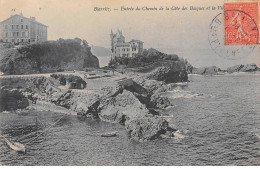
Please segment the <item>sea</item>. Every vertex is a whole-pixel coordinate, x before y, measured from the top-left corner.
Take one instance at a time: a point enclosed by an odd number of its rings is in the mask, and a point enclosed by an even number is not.
[[[169,139],[157,139],[152,141],[142,142],[136,142],[129,139],[123,125],[118,124],[114,124],[91,119],[68,115],[57,112],[31,110],[22,110],[14,112],[0,112],[0,133],[10,140],[19,142],[26,145],[26,153],[18,153],[10,149],[2,139],[0,142],[0,164],[10,166],[22,166],[26,165],[49,166],[64,165],[68,166],[97,165],[104,165],[108,166],[115,165],[119,166],[130,165],[136,165],[140,166],[147,165],[183,165],[187,166],[194,165],[218,165],[222,166],[245,165],[260,165],[260,72],[257,73],[239,73],[224,75],[205,76],[197,75],[190,75],[188,84],[179,86],[166,93],[172,102],[173,106],[167,109],[167,113],[172,116],[169,120],[178,130],[183,137],[176,137]],[[110,132],[113,131],[118,131],[118,136],[109,138],[101,137],[102,133]],[[48,129],[48,126],[61,118],[54,126]]]
[[[111,60],[111,56],[97,56],[97,59],[98,57],[100,67],[103,67],[108,65],[110,60]]]

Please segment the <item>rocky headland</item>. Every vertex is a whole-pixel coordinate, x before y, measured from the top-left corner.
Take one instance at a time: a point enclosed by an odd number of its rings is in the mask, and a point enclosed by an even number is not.
[[[186,69],[188,74],[192,74],[207,75],[220,75],[233,73],[240,72],[253,72],[260,71],[260,69],[255,63],[249,64],[244,64],[246,65],[241,64],[230,67],[229,67],[225,70],[223,70],[215,66],[207,67],[201,67],[197,68],[192,66],[193,65],[189,64],[190,63],[186,64]]]

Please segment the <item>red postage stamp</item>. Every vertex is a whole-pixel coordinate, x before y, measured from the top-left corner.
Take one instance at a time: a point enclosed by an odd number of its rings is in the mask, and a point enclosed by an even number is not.
[[[259,42],[259,31],[258,24],[259,26],[258,2],[235,2],[233,3],[224,3],[224,34],[225,32],[224,39],[225,45],[244,44],[258,44]]]

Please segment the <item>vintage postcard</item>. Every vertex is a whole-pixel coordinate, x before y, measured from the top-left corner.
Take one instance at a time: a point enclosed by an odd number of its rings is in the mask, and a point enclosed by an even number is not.
[[[0,166],[231,166],[260,166],[260,32],[260,0],[118,0],[0,0]]]

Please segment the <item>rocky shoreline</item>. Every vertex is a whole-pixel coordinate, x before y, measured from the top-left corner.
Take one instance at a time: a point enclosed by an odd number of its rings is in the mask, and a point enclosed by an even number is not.
[[[173,137],[176,130],[168,121],[163,118],[165,114],[165,109],[171,104],[168,98],[160,95],[168,89],[178,86],[175,83],[167,84],[168,79],[156,79],[158,75],[169,71],[156,70],[148,74],[132,73],[121,74],[117,72],[113,75],[112,71],[108,71],[93,69],[92,71],[86,72],[62,72],[49,74],[49,76],[25,77],[13,77],[1,78],[0,107],[2,111],[7,111],[28,108],[29,104],[42,109],[45,107],[56,109],[72,115],[84,116],[113,123],[119,123],[125,126],[125,128],[130,138],[137,141],[143,141],[152,140],[158,138],[168,138]],[[175,80],[179,82],[186,81],[188,75],[182,76],[183,72],[179,70],[174,73],[176,74],[181,73],[180,79]],[[155,74],[157,76],[151,76]]]
[[[193,65],[187,64],[186,67],[188,74],[192,74],[207,75],[220,75],[233,73],[240,72],[255,72],[260,71],[260,70],[255,63],[251,63],[253,64],[244,64],[246,65],[241,64],[230,67],[229,67],[225,70],[221,70],[221,69],[215,66],[207,67],[201,67],[197,68],[192,66]]]

